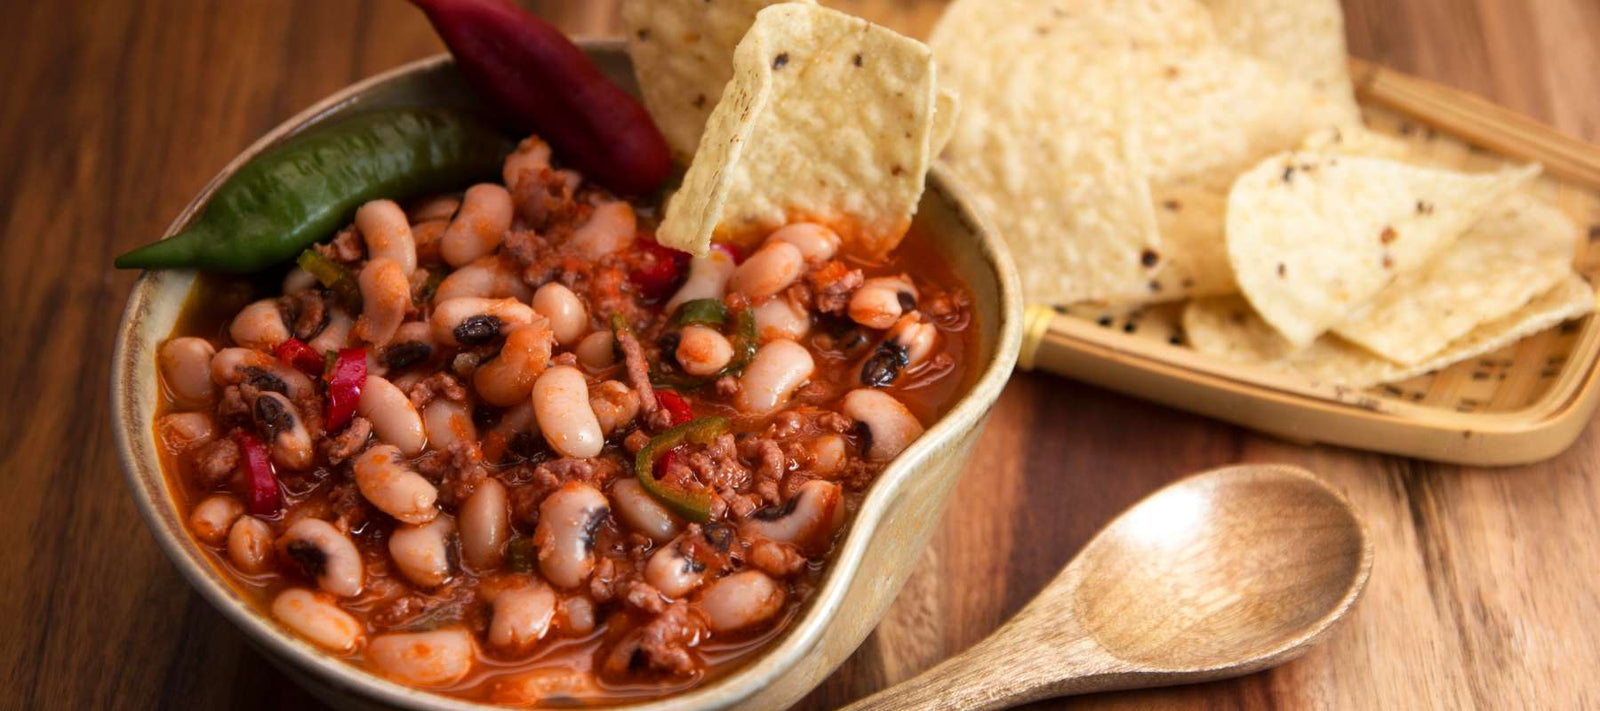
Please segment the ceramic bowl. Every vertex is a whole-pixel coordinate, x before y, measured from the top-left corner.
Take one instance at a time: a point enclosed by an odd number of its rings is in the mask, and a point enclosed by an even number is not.
[[[851,654],[877,623],[909,575],[1016,360],[1021,336],[1022,303],[1017,277],[1001,242],[967,206],[951,178],[937,169],[930,176],[915,220],[952,262],[975,296],[975,324],[979,341],[972,384],[955,406],[885,469],[864,500],[816,592],[772,645],[736,670],[691,691],[649,703],[660,709],[785,708],[810,691]],[[395,684],[327,654],[283,630],[231,585],[213,554],[193,540],[164,480],[152,426],[159,398],[154,352],[172,329],[196,276],[192,271],[146,272],[131,292],[118,333],[112,365],[113,425],[128,485],[150,529],[169,558],[195,588],[283,670],[320,698],[345,708],[471,709],[483,706]],[[170,236],[188,224],[216,187],[266,147],[309,126],[357,110],[393,106],[476,106],[476,101],[446,55],[418,61],[350,86],[277,127],[233,160],[189,204],[166,232]],[[596,42],[585,46],[606,72],[622,86],[635,90],[631,68],[619,42]]]

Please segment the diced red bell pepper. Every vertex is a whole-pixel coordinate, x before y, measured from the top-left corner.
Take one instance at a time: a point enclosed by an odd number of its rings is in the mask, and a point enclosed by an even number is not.
[[[324,365],[324,357],[305,343],[295,338],[290,338],[275,348],[275,354],[279,360],[309,375],[316,376],[322,373]]]
[[[281,494],[268,451],[264,444],[252,434],[240,430],[236,435],[236,440],[242,450],[245,466],[244,493],[250,513],[259,516],[270,516],[277,513],[281,505]]]
[[[355,412],[367,374],[366,352],[364,348],[347,348],[340,350],[332,368],[326,376],[328,396],[325,417],[325,427],[328,432],[337,432],[349,424]]]
[[[670,424],[674,426],[688,422],[693,419],[693,413],[690,405],[685,398],[673,391],[669,390],[658,389],[654,391],[657,403],[670,414]]]
[[[684,277],[690,260],[690,254],[664,246],[650,240],[638,239],[635,243],[635,249],[642,253],[641,266],[630,274],[630,279],[646,298],[663,298],[670,295],[678,286]]]

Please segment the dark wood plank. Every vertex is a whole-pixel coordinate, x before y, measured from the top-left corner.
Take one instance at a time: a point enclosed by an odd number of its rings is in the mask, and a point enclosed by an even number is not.
[[[0,412],[0,541],[0,577],[0,705],[21,708],[307,708],[315,703],[253,651],[165,562],[124,494],[108,428],[105,362],[131,275],[110,270],[110,255],[153,237],[218,167],[265,130],[340,85],[441,49],[418,12],[399,1],[152,0],[142,3],[7,3],[0,7],[0,160],[0,286],[8,337],[0,354],[0,392],[12,406]],[[1320,472],[1345,490],[1368,518],[1380,548],[1368,600],[1328,644],[1280,670],[1205,686],[1083,698],[1078,704],[1111,708],[1501,706],[1510,698],[1561,709],[1599,706],[1600,605],[1591,589],[1600,572],[1593,534],[1600,520],[1599,430],[1591,427],[1573,450],[1551,462],[1508,470],[1473,470],[1264,439],[1224,425],[1047,376],[1022,375],[1009,387],[932,544],[895,607],[863,648],[801,706],[826,709],[908,677],[986,635],[1027,600],[1101,525],[1129,503],[1185,472],[1235,461],[1293,461]],[[1600,140],[1600,92],[1591,91],[1600,56],[1600,4],[1585,0],[1507,3],[1496,0],[1345,0],[1353,54],[1476,92],[1591,140]],[[933,25],[942,2],[840,0],[833,4],[920,36]],[[608,35],[617,25],[615,4],[545,1],[534,8],[574,35]]]

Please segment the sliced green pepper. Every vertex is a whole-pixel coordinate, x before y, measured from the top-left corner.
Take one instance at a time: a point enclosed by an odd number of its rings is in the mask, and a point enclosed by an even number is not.
[[[119,256],[114,263],[119,268],[192,268],[230,272],[253,272],[284,262],[349,221],[360,204],[381,197],[400,198],[457,188],[482,177],[497,175],[512,143],[486,124],[460,112],[438,109],[388,109],[369,112],[309,129],[258,155],[218,188],[194,223],[181,233]]]
[[[709,325],[721,327],[727,320],[727,308],[721,299],[706,298],[686,301],[678,307],[669,323],[669,327],[678,328],[689,325]]]
[[[308,272],[324,286],[334,292],[341,306],[352,315],[360,314],[362,307],[362,298],[357,278],[350,270],[313,249],[305,249],[297,259],[297,264]]]
[[[637,454],[635,465],[637,477],[645,491],[675,513],[693,522],[704,523],[709,520],[710,495],[706,490],[682,491],[667,487],[655,478],[654,469],[658,461],[671,450],[685,443],[709,445],[718,437],[729,431],[730,423],[726,417],[705,417],[675,426],[651,439]]]

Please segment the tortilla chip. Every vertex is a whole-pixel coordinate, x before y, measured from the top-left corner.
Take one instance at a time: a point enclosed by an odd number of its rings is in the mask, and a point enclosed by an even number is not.
[[[1238,290],[1227,257],[1225,238],[1226,193],[1203,185],[1181,184],[1152,188],[1156,216],[1165,258],[1152,284],[1147,301],[1155,302],[1234,293]]]
[[[1228,197],[1227,228],[1228,258],[1242,292],[1264,319],[1297,346],[1306,346],[1370,299],[1396,277],[1420,267],[1453,242],[1492,205],[1540,172],[1537,165],[1490,174],[1471,174],[1419,168],[1381,159],[1310,153],[1285,153],[1270,158],[1237,179]]]
[[[1368,157],[1415,163],[1411,150],[1404,141],[1354,124],[1325,129],[1312,133],[1301,145],[1300,150],[1307,152],[1334,153],[1341,155]]]
[[[1556,284],[1570,271],[1579,228],[1562,211],[1522,193],[1509,197],[1424,268],[1400,276],[1361,309],[1334,329],[1334,333],[1379,355],[1402,364],[1420,363],[1478,325],[1510,313]]]
[[[645,104],[679,162],[687,163],[695,153],[703,129],[733,73],[733,49],[748,30],[760,10],[778,2],[790,1],[810,3],[815,0],[624,0],[620,14],[626,30],[627,46]]]
[[[657,235],[662,244],[703,255],[712,239],[750,245],[782,225],[801,220],[823,223],[869,254],[887,254],[906,233],[922,192],[929,163],[935,105],[935,72],[928,47],[881,27],[839,12],[807,4],[784,3],[763,9],[734,53],[734,75],[712,115],[680,189],[669,202]]]
[[[930,142],[930,154],[937,157],[950,140],[954,132],[957,120],[960,114],[959,96],[953,91],[944,87],[938,87],[935,97],[935,107]]]
[[[1356,109],[1349,69],[1342,10],[1338,0],[1201,0],[1212,13],[1218,33],[1226,44],[1258,58],[1297,79],[1306,82],[1332,102],[1340,103],[1353,115]]]
[[[1332,335],[1322,337],[1309,346],[1290,355],[1292,346],[1256,315],[1240,296],[1228,296],[1192,301],[1184,312],[1184,329],[1190,344],[1200,352],[1236,361],[1298,373],[1319,382],[1363,388],[1379,384],[1397,382],[1500,349],[1564,321],[1591,313],[1595,308],[1595,291],[1579,276],[1569,273],[1559,284],[1514,311],[1478,326],[1424,361],[1408,365],[1395,363]]]

